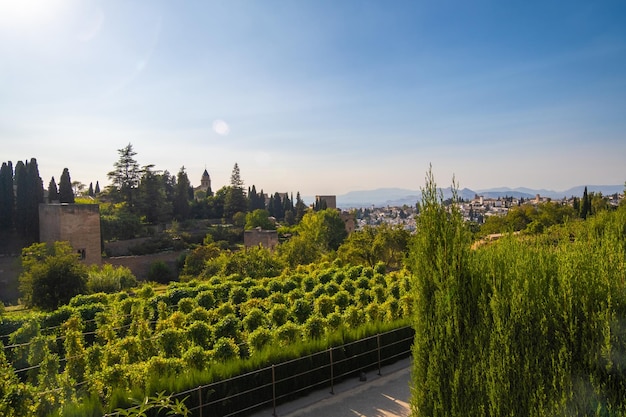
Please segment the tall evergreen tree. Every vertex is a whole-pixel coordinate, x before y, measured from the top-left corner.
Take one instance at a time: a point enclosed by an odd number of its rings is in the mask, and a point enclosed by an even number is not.
[[[0,171],[0,230],[8,231],[13,228],[13,223],[15,199],[13,183],[13,172],[12,161],[7,162],[3,162]]]
[[[299,223],[302,219],[306,211],[306,206],[301,197],[299,191],[298,191],[296,195],[295,214],[295,219],[296,223]]]
[[[15,168],[15,223],[16,229],[20,234],[25,235],[26,231],[28,195],[28,182],[26,166],[23,161],[17,161]]]
[[[94,197],[95,193],[94,192],[93,184],[94,183],[90,182],[88,190],[88,196],[90,197]]]
[[[278,192],[275,192],[274,197],[273,204],[274,202],[274,217],[278,220],[282,220],[284,217],[284,211],[283,202],[281,196]]]
[[[64,168],[63,172],[60,178],[59,185],[59,199],[60,203],[74,203],[75,199],[74,192],[72,187],[71,180],[68,168]]]
[[[588,194],[588,191],[586,186],[585,186],[583,195],[580,208],[580,217],[584,219],[588,218],[586,217],[591,214],[591,200]]]
[[[54,176],[53,176],[50,181],[48,187],[48,202],[50,203],[59,202],[59,192],[55,180]]]
[[[39,174],[37,160],[32,157],[27,166],[27,208],[26,217],[27,215],[26,232],[25,237],[32,242],[37,242],[39,239],[39,204],[44,203],[43,182]]]
[[[171,219],[172,209],[172,204],[167,200],[163,181],[160,174],[152,170],[152,164],[143,168],[143,175],[138,190],[137,208],[139,213],[146,218],[148,222],[153,224],[167,221]]]
[[[117,194],[119,196],[118,200],[127,203],[128,207],[132,210],[134,206],[134,197],[141,178],[142,173],[139,164],[134,158],[137,154],[133,149],[133,145],[129,143],[126,147],[118,150],[119,159],[114,165],[115,169],[107,174],[112,183],[111,191],[113,195]]]
[[[237,163],[235,163],[231,176],[231,184],[226,193],[224,207],[224,217],[231,218],[235,213],[242,212],[246,213],[247,207],[247,203],[243,187],[244,185],[243,181],[241,178],[240,171]]]
[[[100,188],[99,181],[97,181],[95,186],[94,193],[96,195],[100,194],[101,190]]]
[[[179,220],[184,220],[188,218],[190,211],[189,198],[189,194],[190,182],[183,166],[180,170],[177,176],[177,180],[176,184],[174,206],[174,213],[175,217]]]

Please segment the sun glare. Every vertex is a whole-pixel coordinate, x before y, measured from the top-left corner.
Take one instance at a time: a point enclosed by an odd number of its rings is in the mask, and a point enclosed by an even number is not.
[[[14,27],[18,28],[28,26],[41,24],[54,19],[67,2],[66,0],[0,0],[0,24],[4,27]]]

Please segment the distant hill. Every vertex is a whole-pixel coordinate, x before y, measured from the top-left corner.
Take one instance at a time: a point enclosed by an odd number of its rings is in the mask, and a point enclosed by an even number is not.
[[[421,191],[401,188],[381,188],[372,190],[353,191],[337,196],[337,207],[344,209],[365,207],[404,206],[414,206],[421,197]],[[467,188],[459,190],[459,197],[465,200],[471,200],[477,195],[481,195],[486,198],[512,197],[528,199],[535,198],[536,194],[554,199],[561,199],[565,197],[582,196],[585,186],[578,186],[562,191],[557,191],[542,189],[533,189],[521,187],[514,188],[503,187],[479,190],[475,191]],[[587,185],[588,192],[600,192],[604,195],[610,195],[616,193],[622,193],[625,185]],[[451,198],[452,194],[450,187],[443,189],[444,199]]]

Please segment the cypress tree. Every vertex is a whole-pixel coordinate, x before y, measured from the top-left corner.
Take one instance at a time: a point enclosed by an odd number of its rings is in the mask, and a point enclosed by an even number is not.
[[[91,197],[94,197],[95,194],[94,193],[93,183],[91,181],[89,187],[88,191],[88,195]]]
[[[12,161],[7,162],[9,163],[3,162],[0,171],[0,230],[10,230],[13,226],[14,209],[15,201],[13,182],[13,172]]]
[[[581,203],[580,212],[580,217],[584,219],[586,219],[589,214],[590,216],[591,212],[591,202],[588,193],[587,187],[585,185],[583,196]]]
[[[100,189],[99,182],[97,181],[95,186],[94,193],[96,195],[100,194],[101,190]]]
[[[59,199],[60,203],[74,203],[75,199],[68,168],[64,168],[63,172],[60,179],[59,186]]]
[[[306,206],[301,197],[299,191],[298,191],[296,195],[295,214],[295,219],[296,223],[299,223],[302,219],[304,215],[306,210]]]
[[[48,188],[48,202],[51,203],[58,202],[59,200],[59,192],[54,177],[52,177],[49,183]]]
[[[189,194],[190,182],[183,166],[180,170],[177,176],[177,180],[176,184],[174,204],[174,211],[175,217],[179,220],[183,220],[188,218],[190,210],[189,201]]]
[[[20,234],[25,235],[26,231],[28,195],[28,182],[26,166],[23,161],[17,161],[15,168],[15,182],[16,186],[15,191],[15,223],[16,229]]]
[[[35,158],[31,158],[30,162],[28,163],[26,172],[27,176],[27,195],[26,216],[27,220],[25,225],[26,227],[26,236],[30,241],[35,242],[39,240],[39,204],[44,203],[43,192],[43,183],[39,174],[37,162]]]

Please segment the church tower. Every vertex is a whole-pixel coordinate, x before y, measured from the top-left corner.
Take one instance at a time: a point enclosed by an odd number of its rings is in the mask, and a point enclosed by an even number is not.
[[[205,191],[208,195],[212,195],[211,184],[211,180],[208,172],[205,167],[205,169],[201,178],[201,184],[199,188],[201,190]]]

